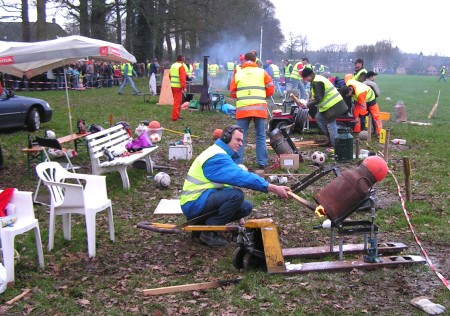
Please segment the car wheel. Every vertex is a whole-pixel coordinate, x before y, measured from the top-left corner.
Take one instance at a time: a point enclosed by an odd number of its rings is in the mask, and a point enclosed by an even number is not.
[[[28,114],[26,122],[27,128],[27,129],[29,132],[33,132],[40,129],[41,124],[40,115],[38,110],[36,107],[32,107],[34,108],[31,108]]]

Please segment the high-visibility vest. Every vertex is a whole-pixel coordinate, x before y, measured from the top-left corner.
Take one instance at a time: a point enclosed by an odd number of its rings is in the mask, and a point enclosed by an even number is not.
[[[213,77],[215,77],[217,73],[217,68],[219,67],[215,64],[209,64],[208,66],[208,70],[209,74]]]
[[[327,110],[339,102],[343,100],[343,98],[336,88],[330,81],[330,80],[323,76],[319,75],[316,74],[313,80],[313,82],[323,82],[325,89],[324,93],[324,97],[321,102],[318,103],[318,108],[319,112],[323,112]],[[312,99],[314,99],[314,89],[311,89],[312,93]]]
[[[195,65],[194,66],[196,70],[200,68],[200,63],[198,62],[193,64]]]
[[[292,64],[287,64],[289,65],[286,65],[284,69],[285,69],[285,78],[291,78],[291,72],[293,68]]]
[[[272,69],[274,78],[280,78],[280,74],[279,67],[277,65],[273,64],[272,63],[269,67],[273,68]]]
[[[231,187],[230,185],[217,183],[212,182],[205,177],[202,166],[207,160],[217,154],[226,154],[226,151],[219,146],[214,144],[208,148],[197,157],[190,168],[184,182],[180,200],[180,205],[183,205],[189,202],[197,200],[203,192],[209,189],[218,189],[226,187]]]
[[[192,72],[193,68],[191,64],[187,64],[183,63],[183,65],[186,71],[186,75],[189,76],[193,73]]]
[[[299,73],[298,66],[299,64],[303,64],[300,62],[299,62],[295,64],[292,70],[290,78],[292,79],[299,80],[300,82],[301,78]]]
[[[179,74],[179,68],[184,64],[177,62],[171,65],[169,75],[170,73],[171,87],[177,88],[181,88],[181,84]]]
[[[324,68],[325,70],[324,65],[321,64],[319,68],[320,73],[321,72],[324,72]]]
[[[368,103],[374,100],[375,100],[375,94],[373,90],[369,86],[358,81],[354,79],[349,79],[346,84],[348,86],[352,86],[354,90],[354,99],[357,100],[359,95],[362,93],[366,92],[366,103]]]
[[[245,67],[235,73],[235,79],[237,87],[236,96],[237,99],[236,104],[236,119],[248,117],[252,117],[267,118],[267,110],[266,93],[264,80],[265,76],[265,71],[258,67]]]
[[[358,80],[361,75],[361,74],[366,73],[367,73],[367,70],[365,68],[361,68],[361,69],[353,74],[353,78],[354,80]]]
[[[234,69],[234,64],[235,66],[234,62],[227,62],[227,70],[229,71],[233,71]]]
[[[125,66],[128,65],[128,67],[127,76],[130,77],[133,75],[133,68],[131,64],[129,63],[125,63],[121,65],[121,74],[124,75]]]
[[[235,66],[237,67],[235,68],[236,70],[237,71],[242,69],[242,65],[239,64]]]

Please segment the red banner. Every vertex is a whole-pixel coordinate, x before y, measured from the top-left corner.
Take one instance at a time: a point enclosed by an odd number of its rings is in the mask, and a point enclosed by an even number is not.
[[[4,56],[0,57],[0,65],[7,65],[14,64],[14,56],[5,56],[3,57]]]

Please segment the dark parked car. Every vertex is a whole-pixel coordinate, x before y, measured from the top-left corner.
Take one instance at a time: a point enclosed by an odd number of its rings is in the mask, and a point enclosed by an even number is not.
[[[5,89],[0,97],[0,129],[16,127],[22,127],[26,125],[28,131],[32,132],[40,129],[42,123],[49,122],[52,117],[52,109],[46,101],[40,99],[21,96],[16,96],[13,91]]]

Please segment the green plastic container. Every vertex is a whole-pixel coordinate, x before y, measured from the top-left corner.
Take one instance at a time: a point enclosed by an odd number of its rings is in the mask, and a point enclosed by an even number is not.
[[[349,128],[339,128],[338,131],[338,135],[336,139],[335,140],[335,160],[338,161],[349,161],[353,160],[353,143],[354,139]]]

